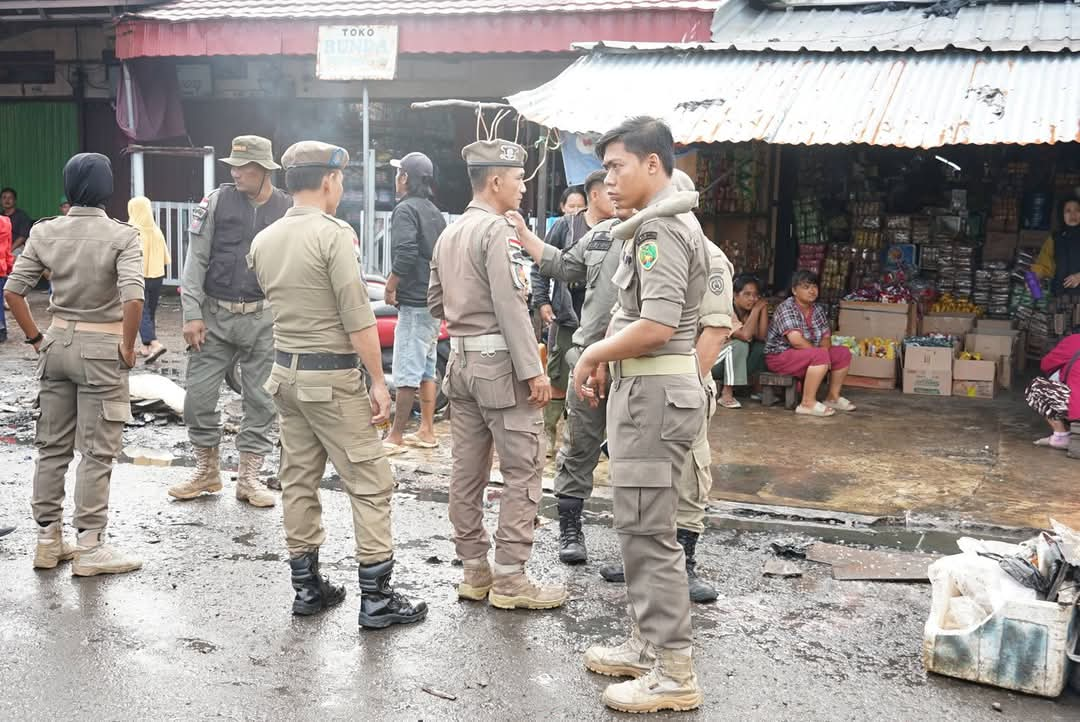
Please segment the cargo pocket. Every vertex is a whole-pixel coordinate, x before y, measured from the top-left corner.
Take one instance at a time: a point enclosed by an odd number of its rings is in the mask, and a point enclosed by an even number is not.
[[[665,402],[661,432],[661,438],[666,441],[692,442],[696,438],[704,421],[704,389],[700,388],[685,388],[665,389]]]
[[[668,465],[668,477],[669,483],[666,488],[657,486],[645,487],[616,487],[613,491],[613,527],[620,533],[639,535],[650,535],[671,532],[675,529],[678,494],[670,485],[670,465]]]
[[[527,446],[528,457],[531,463],[535,465],[541,462],[544,454],[544,448],[540,445],[546,441],[542,433],[544,425],[542,413],[538,410],[531,407],[520,409],[513,409],[503,414],[503,428],[509,432],[518,432],[526,435],[522,443]],[[529,496],[532,501],[538,501],[541,488],[538,480],[535,494],[537,498],[533,499],[534,494],[530,485]],[[510,443],[518,444],[516,440]]]
[[[87,453],[100,458],[114,458],[120,451],[124,424],[132,420],[129,402],[103,401],[101,405],[101,411],[98,421],[90,432]]]
[[[272,378],[268,378],[266,382],[264,383],[263,388],[270,396],[275,397],[280,387],[280,382]]]
[[[470,365],[472,369],[473,394],[478,404],[482,407],[495,410],[510,408],[515,405],[513,366],[510,358],[503,358],[490,365],[486,365],[482,362],[475,362]]]
[[[352,494],[369,497],[374,494],[390,494],[394,486],[394,479],[389,462],[386,458],[382,441],[376,438],[371,441],[358,441],[344,449],[350,465],[350,469],[347,475],[338,470],[343,479],[343,483],[348,484]]]
[[[82,346],[80,352],[88,386],[105,386],[118,385],[123,382],[123,374],[129,370],[120,358],[118,344],[104,342],[100,343],[88,343]]]

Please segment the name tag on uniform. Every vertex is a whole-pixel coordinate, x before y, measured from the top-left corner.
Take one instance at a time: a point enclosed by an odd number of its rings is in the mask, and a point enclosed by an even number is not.
[[[601,233],[595,235],[586,246],[586,251],[608,251],[612,244],[613,240],[609,233]]]

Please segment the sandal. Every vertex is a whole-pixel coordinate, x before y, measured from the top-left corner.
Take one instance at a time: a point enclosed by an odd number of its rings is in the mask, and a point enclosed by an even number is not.
[[[147,355],[144,361],[145,364],[151,364],[155,362],[168,351],[165,346],[160,346],[158,349],[152,352]]]
[[[1042,447],[1048,447],[1063,450],[1069,448],[1069,440],[1067,439],[1063,442],[1055,443],[1053,435],[1039,439],[1034,442],[1034,445]]]
[[[399,455],[407,452],[408,450],[405,446],[384,442],[383,447],[384,453],[387,457]]]
[[[825,405],[828,407],[838,411],[851,412],[856,410],[856,406],[844,397],[839,397],[837,401],[824,401]]]
[[[795,413],[799,415],[807,415],[816,417],[825,418],[835,415],[836,411],[832,408],[826,406],[820,402],[817,402],[812,409],[808,409],[800,404],[796,409]]]
[[[738,409],[742,408],[742,405],[737,399],[725,400],[722,397],[718,402],[721,407],[729,409]]]
[[[433,449],[438,448],[439,445],[437,441],[431,442],[425,441],[416,434],[409,434],[403,437],[403,441],[406,446],[425,449]]]

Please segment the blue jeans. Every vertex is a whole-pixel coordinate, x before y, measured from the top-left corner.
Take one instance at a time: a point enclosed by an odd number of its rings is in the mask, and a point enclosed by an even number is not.
[[[144,345],[148,345],[157,339],[155,324],[156,315],[164,278],[145,278],[144,303],[143,313],[140,325],[140,336]]]
[[[427,308],[401,305],[399,309],[395,333],[392,369],[394,384],[397,388],[419,388],[422,381],[436,381],[437,343],[440,326],[440,321],[432,317]]]

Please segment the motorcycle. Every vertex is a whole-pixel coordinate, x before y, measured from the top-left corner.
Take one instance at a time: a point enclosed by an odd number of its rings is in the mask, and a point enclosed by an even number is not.
[[[398,316],[398,308],[385,303],[385,291],[386,279],[376,275],[364,275],[376,321],[381,350],[382,369],[392,399],[396,398],[396,387],[394,381],[392,368],[394,339]],[[441,324],[437,345],[436,381],[438,391],[436,402],[436,414],[445,411],[449,402],[442,389],[442,383],[450,353],[450,338],[444,320]],[[242,379],[240,365],[235,360],[230,369],[226,374],[226,383],[235,393],[240,394],[242,389]],[[414,412],[419,412],[419,401],[415,401]],[[365,382],[370,381],[365,370]]]

